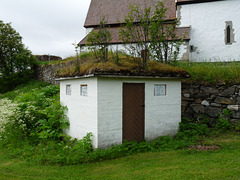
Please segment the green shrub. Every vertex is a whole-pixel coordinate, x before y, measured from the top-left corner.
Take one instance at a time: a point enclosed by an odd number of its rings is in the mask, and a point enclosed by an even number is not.
[[[214,126],[215,127],[213,127],[216,132],[222,132],[230,130],[234,130],[235,126],[234,128],[233,124],[230,123],[230,117],[232,113],[231,110],[228,109],[224,109],[222,114],[220,114],[217,122]]]
[[[17,106],[13,112],[1,118],[7,119],[5,124],[1,126],[3,130],[4,128],[4,133],[1,133],[1,136],[5,143],[6,144],[20,141],[21,140],[26,139],[35,143],[42,141],[51,140],[49,139],[59,141],[65,136],[63,132],[69,125],[69,123],[65,114],[66,108],[60,105],[59,91],[59,87],[50,85],[45,87],[39,87],[29,91],[26,93],[20,93],[14,98],[14,102],[17,103]],[[13,93],[9,96],[12,97],[17,94]]]
[[[209,134],[210,130],[208,126],[208,120],[201,121],[197,121],[187,118],[183,118],[181,123],[180,124],[179,131],[180,133],[184,133],[185,136],[191,137],[195,137],[207,135]]]

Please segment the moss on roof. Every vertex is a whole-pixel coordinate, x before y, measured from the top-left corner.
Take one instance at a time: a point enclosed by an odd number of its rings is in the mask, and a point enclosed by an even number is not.
[[[80,60],[80,66],[78,69],[76,65],[72,65],[66,66],[60,70],[59,71],[57,75],[59,78],[68,77],[72,77],[88,75],[109,75],[130,76],[154,76],[163,77],[182,78],[186,78],[190,77],[189,73],[186,71],[180,68],[174,66],[168,65],[155,61],[149,61],[148,64],[147,68],[144,70],[139,68],[138,63],[136,60],[129,58],[122,58],[118,64],[116,64],[111,60],[107,62],[96,62],[96,61],[92,59],[84,60]]]

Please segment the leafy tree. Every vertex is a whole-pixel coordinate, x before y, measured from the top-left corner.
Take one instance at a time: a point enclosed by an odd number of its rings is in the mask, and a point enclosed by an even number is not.
[[[166,64],[171,62],[172,61],[176,61],[177,58],[179,53],[180,47],[182,43],[181,37],[177,37],[176,30],[177,30],[177,26],[179,22],[178,20],[173,20],[169,22],[166,22],[166,17],[167,7],[166,9],[163,2],[160,2],[155,5],[155,12],[154,10],[153,15],[151,18],[151,24],[149,28],[150,38],[151,44],[150,42],[151,56],[155,59]]]
[[[34,56],[31,53],[24,45],[22,42],[22,38],[18,32],[17,33],[15,29],[13,29],[10,23],[4,23],[4,22],[0,20],[0,77],[0,92],[3,92],[12,89],[17,85],[22,83],[31,78],[33,74],[33,65],[35,64],[36,60]]]
[[[148,59],[151,57],[164,63],[168,63],[172,59],[177,58],[179,51],[179,46],[181,45],[181,41],[175,41],[179,39],[176,34],[176,30],[178,22],[177,20],[167,21],[166,16],[167,9],[165,7],[163,2],[159,2],[155,5],[155,9],[153,12],[151,8],[152,7],[141,10],[138,6],[134,5],[130,5],[130,12],[125,18],[124,26],[119,33],[122,40],[126,48],[130,53],[136,57],[141,57],[142,59],[141,66],[144,70],[146,68]]]
[[[106,23],[107,25],[107,22],[104,17],[100,20],[99,29],[91,31],[91,32],[88,36],[87,40],[87,44],[94,53],[96,58],[101,60],[103,61],[107,61],[108,57],[108,48],[112,39],[111,33],[110,32],[107,28]]]
[[[142,63],[138,62],[140,67],[141,65],[144,69],[146,67],[149,48],[150,35],[149,28],[151,21],[150,15],[151,11],[151,8],[147,8],[142,11],[139,7],[135,5],[131,5],[130,7],[131,11],[129,13],[125,18],[125,23],[124,27],[120,30],[120,37],[123,41],[126,49],[129,51],[132,56],[137,57],[142,57]]]

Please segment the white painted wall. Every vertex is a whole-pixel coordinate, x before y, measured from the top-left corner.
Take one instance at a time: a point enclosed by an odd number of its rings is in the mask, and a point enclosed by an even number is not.
[[[108,147],[114,144],[122,144],[122,105],[123,83],[145,83],[145,136],[146,140],[152,140],[160,136],[169,135],[173,135],[177,133],[179,124],[181,120],[181,80],[172,80],[140,79],[118,78],[98,78],[98,121],[99,119],[98,128],[98,141],[101,147]],[[154,96],[154,84],[167,84],[167,96]]]
[[[101,144],[101,147],[108,147],[114,144],[121,144],[122,142],[122,83],[121,79],[111,78],[99,78],[98,81],[98,121],[99,119],[98,128],[99,144]]]
[[[60,84],[60,99],[61,103],[65,106],[67,106],[68,110],[67,114],[69,118],[70,123],[70,127],[67,131],[67,134],[74,138],[82,139],[88,132],[92,132],[94,134],[93,139],[93,146],[97,148],[98,140],[97,142],[98,137],[97,136],[98,132],[97,125],[97,78],[86,78],[82,79],[70,80],[61,81]],[[80,85],[82,84],[87,84],[88,86],[88,96],[80,96]],[[71,95],[66,95],[66,85],[71,85],[71,89],[72,93]]]
[[[196,52],[190,53],[190,61],[200,62],[201,61],[213,61],[211,62],[220,61],[240,61],[240,53],[239,49],[240,45],[240,0],[226,0],[225,1],[221,1],[183,5],[181,7],[181,26],[191,26],[191,36],[190,45],[194,45],[197,49]],[[235,41],[237,42],[230,45],[225,45],[225,31],[226,21],[232,21],[235,35]]]
[[[145,136],[146,140],[152,140],[160,136],[170,135],[171,137],[177,133],[180,121],[181,123],[181,81],[179,80],[177,81],[157,80],[146,81],[145,90]],[[167,86],[166,92],[166,96],[154,96],[154,84],[166,84]]]
[[[81,138],[86,135],[87,132],[92,132],[94,136],[94,142],[93,146],[103,148],[109,147],[114,144],[122,144],[122,105],[123,83],[145,83],[145,140],[152,140],[160,136],[177,134],[179,122],[181,121],[181,80],[146,79],[114,78],[97,78],[90,78],[74,80],[61,81],[61,102],[69,108],[68,116],[69,116],[71,126],[68,134],[76,138]],[[154,84],[167,84],[167,96],[154,96]],[[88,84],[89,97],[83,97],[79,96],[80,86],[82,84]],[[65,95],[65,88],[67,84],[72,84],[72,96]]]

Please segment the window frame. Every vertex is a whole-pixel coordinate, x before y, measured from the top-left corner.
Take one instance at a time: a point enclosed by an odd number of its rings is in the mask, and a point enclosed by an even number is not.
[[[158,97],[159,96],[163,97],[161,96],[167,96],[167,84],[154,84],[154,96]],[[156,90],[157,86],[160,87],[162,86],[162,89],[164,86],[164,91],[163,92],[165,93],[157,92],[157,88]],[[159,87],[158,91],[161,91]]]
[[[225,33],[225,38],[224,36],[225,41],[225,45],[233,45],[231,44],[236,43],[235,39],[234,28],[233,30],[233,25],[232,21],[226,21],[225,30],[224,29]]]
[[[72,91],[71,84],[66,84],[66,95],[72,96],[70,95],[72,95]],[[69,89],[68,90],[68,88],[69,88]]]
[[[80,96],[82,96],[87,97],[88,95],[88,85],[86,84],[81,84],[80,87]],[[83,87],[86,87],[85,91],[87,92],[85,92],[83,91]]]

